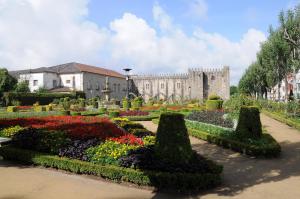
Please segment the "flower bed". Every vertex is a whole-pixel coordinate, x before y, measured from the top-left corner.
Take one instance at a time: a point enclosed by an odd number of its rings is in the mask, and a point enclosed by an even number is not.
[[[186,125],[189,130],[189,134],[193,136],[224,147],[229,148],[235,151],[243,153],[248,155],[260,157],[261,156],[269,158],[270,157],[276,157],[280,155],[281,149],[280,145],[276,141],[270,134],[264,133],[260,139],[239,139],[234,130],[222,127],[204,123],[186,120]]]
[[[30,127],[38,129],[57,130],[65,131],[72,137],[76,138],[97,137],[103,139],[110,137],[117,137],[125,134],[126,133],[112,123],[108,118],[93,117],[73,116],[48,116],[50,117],[32,118],[26,118],[4,119],[0,120],[0,126],[6,127],[19,125],[25,127]]]
[[[112,122],[107,118],[74,116],[49,116],[51,117],[33,118],[20,118],[8,120],[6,119],[0,120],[0,124],[4,129],[1,131],[4,135],[12,137],[11,145],[0,148],[0,155],[6,159],[22,161],[22,162],[51,167],[79,173],[97,175],[118,181],[132,182],[137,184],[154,186],[160,188],[174,189],[181,191],[188,189],[199,190],[210,188],[220,183],[220,174],[222,170],[221,166],[217,165],[194,152],[194,157],[187,162],[170,162],[160,159],[157,153],[152,153],[153,146],[156,142],[152,132],[150,132],[141,125],[121,118]]]
[[[225,113],[222,111],[194,111],[186,117],[186,119],[199,122],[212,124],[224,127],[231,128],[234,126],[233,122],[231,119],[227,118],[225,118]]]

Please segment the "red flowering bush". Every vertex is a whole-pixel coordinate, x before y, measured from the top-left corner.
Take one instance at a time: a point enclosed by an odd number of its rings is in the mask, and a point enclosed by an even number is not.
[[[110,140],[123,144],[134,145],[144,145],[143,140],[140,138],[138,138],[131,134],[127,134],[120,137],[116,138],[111,138]]]
[[[149,115],[149,112],[143,111],[121,111],[119,115],[120,116],[144,116]]]
[[[125,131],[119,128],[107,118],[92,117],[74,116],[47,116],[49,117],[31,118],[24,118],[8,119],[4,119],[0,120],[0,126],[6,127],[18,125],[24,127],[30,127],[39,129],[58,130],[65,131],[70,137],[77,138],[94,138],[94,137],[102,139],[106,139],[112,137],[117,137],[125,135]]]

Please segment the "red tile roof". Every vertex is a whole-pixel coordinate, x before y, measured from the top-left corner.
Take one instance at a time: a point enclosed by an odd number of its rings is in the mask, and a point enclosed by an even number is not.
[[[99,67],[93,66],[77,63],[76,62],[76,67],[82,72],[86,72],[98,74],[106,76],[116,77],[121,78],[125,78],[124,75],[121,74],[115,71]]]

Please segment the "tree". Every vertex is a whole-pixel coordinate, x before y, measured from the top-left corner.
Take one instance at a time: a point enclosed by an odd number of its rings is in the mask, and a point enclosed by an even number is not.
[[[7,69],[3,68],[0,68],[0,95],[2,96],[4,91],[5,92],[12,90],[15,86],[17,82],[17,80],[8,73]]]
[[[238,87],[236,86],[230,86],[230,95],[233,95],[237,93],[238,91]]]
[[[18,83],[17,84],[15,90],[15,92],[26,92],[24,93],[30,92],[30,90],[27,82],[23,81]]]

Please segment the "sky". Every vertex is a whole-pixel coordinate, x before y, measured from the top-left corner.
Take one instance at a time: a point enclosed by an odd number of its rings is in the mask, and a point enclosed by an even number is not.
[[[228,0],[224,1],[216,0],[0,0],[0,66],[11,70],[15,70],[49,66],[71,62],[76,62],[94,65],[111,69],[122,72],[122,68],[129,67],[133,69],[132,74],[185,73],[190,68],[219,68],[225,66],[230,66],[231,85],[236,85],[244,71],[256,58],[256,54],[260,48],[260,44],[267,39],[269,26],[278,26],[278,15],[280,11],[292,8],[300,2],[300,0]]]

